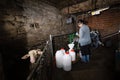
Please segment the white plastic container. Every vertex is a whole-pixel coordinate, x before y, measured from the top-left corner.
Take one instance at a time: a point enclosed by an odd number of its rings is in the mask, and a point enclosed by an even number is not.
[[[70,52],[66,52],[64,56],[63,57],[63,70],[66,71],[71,71],[72,67],[72,59],[69,53]]]
[[[74,61],[76,60],[76,54],[74,50],[73,49],[69,52],[70,54],[73,62]]]
[[[63,48],[59,49],[61,50],[64,55],[65,53],[65,49]]]
[[[64,54],[59,50],[55,52],[57,53],[55,55],[56,63],[56,67],[58,68],[62,68],[63,66],[63,56]]]

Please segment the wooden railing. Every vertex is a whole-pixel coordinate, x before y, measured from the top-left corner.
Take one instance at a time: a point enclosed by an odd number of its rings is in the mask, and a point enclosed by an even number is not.
[[[40,56],[38,58],[36,62],[37,63],[31,64],[33,66],[31,71],[30,72],[30,73],[27,78],[27,80],[52,80],[52,76],[51,78],[52,74],[52,56],[50,52],[49,43],[49,42],[48,40],[43,50],[43,54]]]

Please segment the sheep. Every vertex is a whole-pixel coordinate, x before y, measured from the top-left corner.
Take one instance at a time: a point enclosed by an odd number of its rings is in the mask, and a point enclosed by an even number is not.
[[[26,53],[23,57],[20,58],[22,59],[28,59],[26,58],[30,57],[30,61],[31,63],[35,63],[37,56],[38,55],[42,55],[44,53],[39,49],[33,49],[35,50],[30,50],[27,55]]]

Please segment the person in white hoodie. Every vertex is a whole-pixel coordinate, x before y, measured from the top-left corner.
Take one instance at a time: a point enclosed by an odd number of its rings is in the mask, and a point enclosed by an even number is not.
[[[89,27],[84,23],[86,22],[80,19],[78,20],[79,34],[79,39],[80,49],[82,56],[81,60],[84,62],[89,62],[89,58],[91,53],[90,50],[91,40],[90,35],[90,31]]]

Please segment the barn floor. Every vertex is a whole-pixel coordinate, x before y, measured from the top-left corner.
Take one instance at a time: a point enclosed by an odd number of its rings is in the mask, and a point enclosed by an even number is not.
[[[116,77],[115,74],[116,76],[115,71],[115,52],[114,48],[106,47],[100,47],[96,49],[93,49],[92,52],[91,59],[89,63],[83,63],[79,60],[75,63],[72,65],[72,70],[68,72],[66,72],[62,69],[59,69],[55,67],[54,69],[53,80],[115,80]]]

